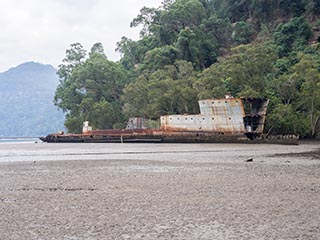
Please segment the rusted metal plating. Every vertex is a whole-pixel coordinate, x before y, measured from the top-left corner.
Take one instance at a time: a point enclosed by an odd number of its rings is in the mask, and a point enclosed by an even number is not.
[[[269,100],[267,99],[253,98],[224,98],[220,99],[215,99],[199,100],[200,114],[196,115],[173,115],[161,116],[161,129],[165,131],[210,131],[218,133],[231,134],[249,133],[260,134],[263,132],[267,107]]]
[[[144,125],[146,119],[138,118],[131,118],[126,129],[116,130],[112,129],[98,130],[94,130],[89,126],[88,121],[84,123],[82,134],[50,134],[46,137],[40,139],[49,142],[133,142],[137,141],[144,142],[149,142],[153,141],[162,142],[236,142],[255,138],[263,133],[267,108],[269,101],[268,99],[254,98],[234,98],[230,97],[228,98],[199,100],[200,114],[194,115],[171,115],[161,116],[160,120],[161,124],[159,129],[147,129]]]

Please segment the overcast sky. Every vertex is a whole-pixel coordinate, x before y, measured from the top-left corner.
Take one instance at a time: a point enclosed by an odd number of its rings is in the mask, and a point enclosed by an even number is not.
[[[60,64],[65,56],[65,51],[69,48],[70,44],[78,42],[82,44],[88,51],[94,43],[99,42],[103,44],[107,58],[114,61],[119,59],[119,54],[115,52],[116,44],[123,35],[134,39],[138,38],[140,29],[136,28],[130,28],[130,23],[134,17],[138,16],[140,9],[144,6],[153,7],[157,7],[161,5],[162,0],[121,0],[117,1],[97,0],[0,0],[0,72],[5,71],[12,67],[28,61],[33,61],[52,65],[56,67]]]

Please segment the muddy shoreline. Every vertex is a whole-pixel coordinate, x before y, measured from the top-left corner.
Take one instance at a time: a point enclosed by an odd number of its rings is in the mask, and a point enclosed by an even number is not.
[[[11,144],[0,144],[0,236],[4,239],[237,239],[320,239],[320,172],[319,145],[315,143],[301,144],[297,146],[224,144],[128,144],[69,144],[61,145],[39,144]]]

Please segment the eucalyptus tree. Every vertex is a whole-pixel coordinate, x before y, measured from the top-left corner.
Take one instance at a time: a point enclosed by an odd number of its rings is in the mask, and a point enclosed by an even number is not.
[[[191,63],[189,62],[178,60],[171,65],[167,65],[162,68],[152,72],[145,70],[137,79],[126,86],[124,90],[124,94],[122,97],[124,104],[124,110],[127,115],[144,117],[153,119],[157,119],[162,115],[166,114],[187,113],[194,113],[198,112],[197,94],[198,94],[197,90],[193,88],[193,84],[196,79],[196,74]]]
[[[269,76],[274,71],[273,66],[274,62],[277,58],[276,50],[274,45],[262,43],[263,44],[255,44],[241,45],[231,49],[230,55],[226,56],[216,63],[202,72],[199,79],[195,84],[195,86],[198,90],[201,97],[222,97],[225,93],[230,92],[232,95],[237,96],[265,96],[266,90],[268,86]]]
[[[292,67],[293,77],[297,79],[296,81],[300,81],[302,82],[300,91],[299,108],[296,109],[300,111],[305,111],[307,118],[309,122],[309,127],[312,137],[316,137],[317,127],[319,127],[320,117],[320,51],[317,55],[306,54],[302,54],[298,63]]]
[[[124,122],[124,116],[122,113],[122,106],[120,100],[122,94],[122,90],[128,80],[127,73],[121,65],[108,60],[104,53],[102,44],[96,43],[88,54],[84,54],[79,57],[79,52],[86,53],[82,48],[77,48],[78,52],[76,52],[73,44],[71,49],[67,51],[67,60],[72,56],[76,56],[75,61],[69,61],[67,66],[70,71],[65,71],[67,65],[61,65],[58,72],[66,74],[58,76],[62,77],[60,83],[57,88],[54,100],[56,105],[66,113],[66,120],[65,124],[68,130],[74,132],[81,132],[82,121],[90,121],[92,126],[96,128],[112,128],[114,124]]]

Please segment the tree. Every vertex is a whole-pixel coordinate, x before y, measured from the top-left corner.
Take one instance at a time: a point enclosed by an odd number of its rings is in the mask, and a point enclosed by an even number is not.
[[[153,119],[158,119],[161,115],[168,114],[189,113],[198,112],[197,95],[197,91],[192,87],[195,80],[195,73],[193,69],[192,64],[185,61],[177,61],[172,65],[163,66],[163,68],[153,72],[146,71],[142,74],[134,81],[129,84],[124,90],[123,100],[124,104],[124,109],[127,115],[145,117]]]
[[[176,32],[178,33],[182,29],[188,27],[197,26],[201,24],[202,20],[206,17],[206,13],[205,9],[201,3],[197,0],[178,0],[168,7],[167,11],[164,11],[160,19],[161,23],[165,26],[168,31]]]
[[[71,75],[72,71],[75,67],[83,62],[87,55],[86,49],[85,51],[80,43],[72,43],[70,49],[66,50],[66,56],[63,60],[63,64],[59,65],[59,69],[57,73],[61,80],[62,81],[66,80]]]
[[[253,25],[249,23],[242,21],[236,23],[232,34],[233,41],[237,44],[246,44],[251,42],[254,32]]]
[[[156,119],[163,114],[194,113],[198,111],[197,99],[202,98],[223,97],[227,92],[236,97],[244,96],[251,97],[266,97],[270,99],[269,107],[268,128],[272,133],[297,133],[302,136],[315,135],[317,125],[319,125],[318,84],[319,55],[312,30],[318,35],[316,19],[320,14],[320,4],[314,0],[228,0],[224,1],[210,0],[164,0],[159,8],[142,8],[138,15],[131,23],[131,27],[143,26],[139,40],[134,40],[124,37],[117,43],[117,50],[121,55],[120,64],[108,61],[104,54],[103,46],[99,43],[94,45],[88,55],[80,44],[72,44],[59,68],[61,82],[56,91],[55,104],[66,112],[68,129],[76,129],[84,119],[90,120],[96,128],[114,127],[116,123],[122,123],[125,117],[138,116]]]
[[[312,37],[312,31],[310,26],[306,19],[302,17],[297,17],[284,24],[280,24],[276,29],[274,35],[274,40],[279,49],[279,53],[280,57],[288,56],[294,49],[299,51],[303,50],[307,43]]]
[[[317,19],[320,15],[320,1],[316,0],[311,0],[307,2],[306,10],[307,12],[309,17],[312,21]]]
[[[104,49],[102,44],[100,43],[95,43],[92,47],[90,53],[89,53],[90,55],[97,54],[104,55]]]
[[[232,49],[230,55],[222,59],[217,63],[213,65],[202,73],[199,81],[197,81],[196,85],[202,97],[220,97],[229,92],[234,96],[244,96],[250,94],[261,97],[265,96],[265,91],[268,85],[268,80],[269,74],[273,73],[273,62],[277,59],[275,46],[271,44],[252,44],[248,45],[241,45]],[[220,91],[225,90],[224,93]]]
[[[301,16],[301,14],[305,12],[306,8],[306,0],[282,0],[279,5],[280,9],[287,15],[295,17]]]
[[[180,31],[188,27],[188,28],[199,26],[204,18],[206,18],[206,11],[202,4],[197,0],[177,0],[166,8],[165,10],[161,12],[160,17],[159,23],[159,27],[157,28],[158,32],[157,37],[158,35],[161,45],[173,45],[176,40],[178,35]]]
[[[250,7],[250,1],[244,0],[228,0],[228,10],[230,14],[231,22],[243,21],[250,17],[249,9]]]
[[[202,31],[207,33],[207,37],[208,39],[213,38],[216,42],[217,43],[219,48],[226,48],[230,46],[231,42],[232,31],[232,27],[229,19],[228,18],[224,18],[224,19],[218,17],[217,15],[213,14],[208,19],[204,19],[201,25],[201,29]]]
[[[296,112],[295,107],[291,104],[285,104],[279,103],[274,106],[269,112],[267,119],[267,125],[266,129],[268,129],[268,133],[279,134],[284,134],[282,135],[291,134],[296,134],[302,136],[300,137],[305,137],[308,130],[308,125],[306,119]]]
[[[299,52],[297,62],[291,66],[286,64],[287,71],[280,75],[275,75],[276,77],[272,82],[272,87],[275,91],[278,99],[278,101],[273,100],[268,117],[268,127],[273,131],[277,133],[293,133],[298,134],[302,137],[310,136],[315,137],[320,119],[320,92],[319,88],[320,82],[320,57],[319,53],[311,54]]]
[[[300,100],[302,105],[301,108],[307,112],[310,124],[311,136],[316,138],[316,128],[320,120],[320,54],[314,55],[302,54],[300,62],[293,66],[293,70],[295,73],[297,78],[303,79],[303,83],[301,87],[301,98]]]
[[[157,47],[158,46],[157,41],[154,36],[147,36],[137,41],[134,41],[125,37],[122,37],[121,41],[117,43],[117,46],[116,51],[120,52],[121,56],[121,61],[120,59],[121,64],[126,68],[124,69],[130,70],[134,72],[144,60],[146,53],[151,50]]]
[[[87,52],[83,48],[80,43],[71,44],[71,49],[66,50],[66,56],[63,60],[63,64],[59,65],[59,70],[58,68],[57,74],[60,79],[60,83],[57,88],[55,93],[54,100],[54,104],[64,111],[68,113],[67,117],[72,115],[72,111],[77,111],[78,106],[81,101],[81,95],[77,90],[76,92],[76,87],[74,83],[71,79],[74,69],[82,64],[87,56]],[[74,124],[69,124],[72,125]]]
[[[178,53],[176,48],[172,46],[166,45],[166,46],[155,48],[147,52],[146,53],[144,58],[142,70],[146,69],[147,68],[148,70],[155,71],[162,68],[167,65],[171,65],[177,58]]]
[[[124,122],[124,116],[121,110],[120,98],[122,94],[122,90],[127,81],[127,73],[121,65],[108,60],[103,52],[103,45],[97,42],[92,48],[88,58],[84,62],[83,60],[76,62],[72,65],[72,70],[69,75],[66,75],[64,80],[61,81],[56,91],[55,98],[55,104],[60,108],[67,113],[65,125],[69,131],[75,132],[79,132],[83,121],[90,121],[92,126],[96,128],[111,128],[115,123]],[[68,56],[69,50],[66,55]],[[63,65],[59,70],[64,67]]]
[[[158,24],[160,15],[160,10],[155,8],[152,8],[144,7],[140,10],[140,14],[135,18],[133,20],[130,24],[130,27],[136,27],[140,25],[142,25],[142,29],[140,32],[140,36],[142,37],[147,36],[153,33],[153,25],[154,25]]]

